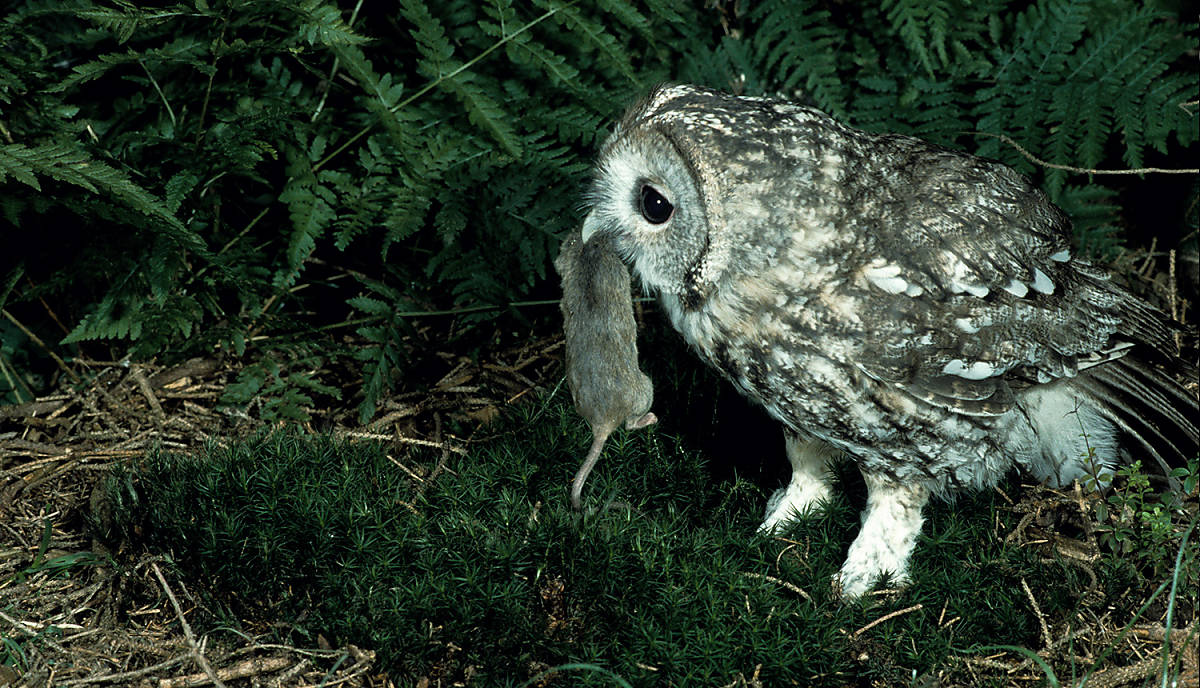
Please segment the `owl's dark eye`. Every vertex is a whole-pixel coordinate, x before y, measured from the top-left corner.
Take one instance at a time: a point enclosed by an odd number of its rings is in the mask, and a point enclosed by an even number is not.
[[[675,207],[660,193],[650,185],[643,185],[640,194],[640,211],[643,217],[649,222],[656,225],[664,223],[671,218]]]

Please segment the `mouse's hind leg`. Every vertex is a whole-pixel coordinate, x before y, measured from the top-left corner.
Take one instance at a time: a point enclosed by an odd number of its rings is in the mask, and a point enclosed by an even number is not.
[[[786,452],[792,467],[792,474],[788,485],[776,491],[767,502],[766,517],[759,530],[763,532],[771,532],[780,524],[809,512],[818,507],[821,502],[828,500],[831,495],[830,477],[830,466],[838,451],[821,440],[803,438],[790,432],[786,432],[785,443]]]

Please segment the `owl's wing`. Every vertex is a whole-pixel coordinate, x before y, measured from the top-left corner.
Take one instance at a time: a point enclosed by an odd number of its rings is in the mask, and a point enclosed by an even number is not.
[[[1105,274],[1070,256],[1067,240],[1068,219],[1046,197],[1015,172],[1001,165],[947,151],[934,151],[909,181],[911,193],[893,194],[887,207],[872,219],[875,256],[863,269],[859,282],[869,293],[864,302],[875,305],[859,368],[873,378],[891,383],[924,401],[968,415],[1001,415],[1013,407],[1013,390],[1076,375],[1079,370],[1122,355],[1131,344],[1115,336],[1127,314],[1119,312],[1121,295],[1108,287]],[[1145,327],[1162,327],[1148,314]]]

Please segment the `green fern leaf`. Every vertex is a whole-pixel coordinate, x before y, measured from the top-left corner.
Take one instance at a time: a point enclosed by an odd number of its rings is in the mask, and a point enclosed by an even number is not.
[[[441,23],[431,14],[428,8],[422,0],[401,0],[401,15],[417,26],[410,33],[416,41],[421,56],[420,69],[425,76],[432,78],[443,77],[458,65],[452,65],[454,50]]]
[[[260,364],[253,364],[244,367],[237,375],[236,381],[226,385],[220,400],[222,404],[237,406],[244,406],[254,399],[263,388],[269,374],[264,365]]]
[[[311,161],[297,154],[288,168],[289,177],[278,199],[287,205],[292,225],[292,230],[287,242],[286,265],[277,272],[273,282],[277,288],[285,288],[292,285],[302,269],[304,261],[309,257],[315,248],[317,240],[336,218],[336,197],[332,189],[318,181],[318,177],[313,172]],[[313,149],[313,155],[319,155],[319,151]]]
[[[11,176],[17,180],[30,186],[36,190],[41,192],[41,186],[34,171],[34,166],[28,160],[37,155],[21,144],[10,144],[5,146],[0,146],[0,182],[6,181],[7,176]],[[94,192],[95,187],[88,189]]]
[[[442,85],[456,95],[465,108],[472,124],[488,132],[494,140],[502,146],[507,153],[515,158],[521,158],[522,144],[512,125],[514,118],[510,115],[494,100],[489,96],[487,91],[476,82],[476,78],[468,72],[463,72],[453,78],[446,79]]]
[[[128,339],[135,340],[140,337],[143,322],[140,316],[141,305],[135,302],[130,303],[118,298],[117,294],[110,292],[90,313],[80,320],[76,327],[61,340],[62,345],[82,341],[104,339]]]
[[[79,149],[58,144],[45,144],[30,148],[18,143],[0,145],[0,181],[6,174],[39,190],[38,176],[54,179],[118,201],[156,221],[160,230],[183,248],[207,256],[207,249],[202,239],[194,232],[187,229],[174,215],[163,202],[133,182],[122,172],[94,159]]]
[[[838,117],[847,118],[845,87],[838,71],[837,52],[838,39],[830,13],[813,0],[808,0],[797,7],[791,2],[766,2],[756,5],[749,14],[749,19],[758,23],[750,39],[763,72],[776,75],[781,91],[790,92],[799,88],[822,109]]]
[[[1075,243],[1081,254],[1096,256],[1106,259],[1112,259],[1122,244],[1121,235],[1117,228],[1121,209],[1117,203],[1118,191],[1094,184],[1084,186],[1068,185],[1063,187],[1056,201],[1072,219]]]
[[[917,57],[929,76],[934,76],[935,66],[931,48],[935,51],[942,65],[946,64],[948,60],[945,46],[947,25],[950,12],[950,2],[945,1],[911,0],[884,0],[881,5],[893,27],[911,53]]]
[[[628,53],[617,42],[611,33],[601,24],[585,16],[572,4],[557,0],[534,0],[536,5],[555,12],[554,21],[571,31],[572,35],[582,40],[584,44],[594,50],[601,59],[602,64],[622,75],[635,84],[641,84],[631,65]]]
[[[177,17],[194,14],[195,10],[173,9],[156,9],[152,11],[137,9],[136,5],[126,4],[123,9],[107,8],[79,8],[72,11],[73,16],[93,22],[96,26],[112,32],[119,43],[124,43],[130,40],[135,34],[149,26],[163,24]]]
[[[189,170],[183,170],[172,176],[165,185],[164,207],[173,213],[177,212],[188,194],[192,192],[200,180],[197,174]]]
[[[358,310],[373,316],[381,317],[385,317],[394,312],[394,304],[375,298],[363,295],[347,299],[347,304]]]
[[[538,42],[530,41],[518,43],[510,43],[507,47],[507,51],[511,59],[518,64],[531,64],[536,66],[556,85],[577,92],[583,92],[583,85],[579,78],[579,71],[567,61],[565,57],[555,53]]]
[[[331,47],[359,45],[366,43],[368,39],[356,33],[346,24],[338,7],[327,4],[322,0],[306,0],[297,6],[296,10],[304,19],[297,28],[299,37],[310,44],[317,44]]]
[[[645,4],[649,7],[654,15],[663,19],[672,24],[681,24],[688,21],[678,12],[687,8],[686,5],[680,5],[670,0],[645,0]]]
[[[645,39],[654,41],[654,33],[648,19],[638,11],[635,7],[625,0],[596,0],[596,5],[602,10],[614,16],[620,24],[632,28]]]

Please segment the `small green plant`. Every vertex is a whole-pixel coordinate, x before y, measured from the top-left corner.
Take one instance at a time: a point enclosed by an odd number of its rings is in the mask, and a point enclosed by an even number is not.
[[[51,542],[53,523],[50,519],[45,519],[43,527],[43,533],[39,544],[39,548],[30,564],[16,572],[7,582],[22,583],[32,576],[41,573],[53,578],[68,574],[73,570],[80,567],[102,565],[110,561],[107,557],[89,551],[72,553],[46,558]]]
[[[1101,543],[1121,561],[1131,563],[1140,575],[1156,581],[1171,571],[1174,565],[1177,545],[1181,533],[1187,526],[1187,514],[1180,509],[1182,498],[1195,492],[1200,474],[1200,460],[1194,459],[1186,466],[1174,469],[1171,475],[1182,488],[1182,494],[1169,488],[1159,493],[1152,488],[1151,478],[1143,471],[1140,459],[1115,470],[1115,487],[1105,500],[1096,502],[1096,515],[1101,524],[1097,531]],[[1200,582],[1200,572],[1193,563],[1184,573],[1184,579],[1190,586]]]
[[[221,398],[222,404],[238,408],[251,407],[261,419],[271,422],[280,420],[307,421],[314,403],[312,395],[316,394],[327,398],[340,399],[340,390],[320,381],[316,375],[328,357],[319,353],[305,353],[301,345],[286,348],[282,353],[286,362],[280,362],[280,356],[267,355],[240,370],[236,381],[227,386]]]
[[[21,668],[27,665],[27,658],[24,648],[21,643],[14,638],[0,634],[0,665]]]
[[[31,562],[8,577],[0,581],[0,592],[10,585],[18,585],[26,583],[38,576],[49,578],[57,578],[71,575],[81,568],[111,564],[111,558],[88,551],[71,553],[48,558],[53,530],[53,521],[45,518],[38,548]],[[0,634],[0,665],[21,668],[28,665],[26,646],[40,642],[43,638],[59,635],[61,630],[53,624],[46,624],[35,633],[27,634],[19,638]]]
[[[1196,496],[1200,485],[1200,458],[1190,461],[1186,467],[1179,467],[1172,470],[1170,476],[1179,482],[1182,497]]]

